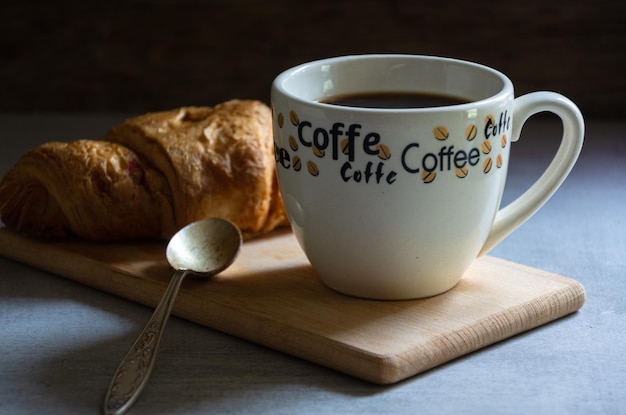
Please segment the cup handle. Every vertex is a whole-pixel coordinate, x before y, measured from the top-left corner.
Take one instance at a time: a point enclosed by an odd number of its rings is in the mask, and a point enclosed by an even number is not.
[[[484,255],[538,211],[560,186],[568,175],[576,161],[582,148],[584,137],[584,121],[581,113],[574,103],[567,98],[557,93],[551,92],[533,92],[515,99],[514,103],[512,137],[512,141],[518,141],[523,124],[532,116],[540,112],[546,111],[556,114],[561,118],[563,125],[563,134],[560,145],[552,161],[540,178],[525,192],[508,205],[498,211],[486,240],[478,256]]]

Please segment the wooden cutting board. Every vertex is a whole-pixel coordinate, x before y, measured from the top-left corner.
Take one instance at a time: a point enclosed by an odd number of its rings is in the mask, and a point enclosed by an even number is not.
[[[233,266],[210,281],[186,280],[174,306],[173,314],[198,323],[337,370],[374,383],[387,384],[396,382],[481,348],[574,312],[584,305],[586,291],[578,282],[558,275],[488,256],[478,259],[455,288],[439,296],[413,301],[377,301],[358,299],[333,292],[321,283],[290,232],[282,231],[246,242]],[[165,245],[157,243],[123,244],[102,244],[73,241],[52,243],[27,238],[2,228],[0,232],[0,255],[13,259],[149,306],[157,305],[172,273],[164,257]]]

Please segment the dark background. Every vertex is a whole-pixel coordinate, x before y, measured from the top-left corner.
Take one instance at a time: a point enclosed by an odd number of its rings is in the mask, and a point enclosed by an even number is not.
[[[534,90],[554,90],[568,96],[578,104],[587,118],[622,118],[626,113],[626,2],[622,0],[445,1],[301,1],[201,0],[151,1],[15,1],[0,7],[0,112],[93,112],[138,113],[187,105],[212,105],[231,98],[254,98],[268,102],[271,81],[282,70],[305,61],[345,54],[383,52],[426,54],[461,58],[489,65],[507,74],[514,81],[517,95]]]

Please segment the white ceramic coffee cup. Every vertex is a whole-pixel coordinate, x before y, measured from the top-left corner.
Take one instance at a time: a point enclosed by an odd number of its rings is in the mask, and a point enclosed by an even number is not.
[[[583,144],[584,124],[580,111],[570,100],[553,92],[534,92],[515,99],[512,82],[500,72],[479,64],[444,58],[407,55],[359,55],[326,59],[297,66],[280,74],[272,85],[273,126],[278,180],[292,228],[302,248],[321,279],[330,288],[346,294],[373,299],[414,299],[439,294],[454,287],[475,258],[487,252],[538,210],[561,184],[575,163]],[[543,111],[555,112],[563,121],[563,135],[561,144],[551,164],[533,186],[505,208],[499,209],[506,177],[511,143],[518,139],[523,125],[530,116]],[[320,102],[331,97],[367,92],[415,92],[462,97],[468,100],[466,104],[414,109],[375,109],[339,106]]]

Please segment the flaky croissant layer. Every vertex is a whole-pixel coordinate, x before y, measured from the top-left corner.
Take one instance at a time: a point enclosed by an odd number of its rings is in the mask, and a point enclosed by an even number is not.
[[[130,118],[112,129],[101,140],[81,140],[67,143],[57,142],[46,143],[25,154],[0,182],[0,218],[7,227],[38,237],[60,237],[75,235],[89,240],[112,241],[139,239],[167,239],[178,229],[198,219],[215,216],[231,219],[246,235],[263,233],[288,224],[276,180],[272,144],[271,110],[259,101],[232,100],[213,107],[187,107]]]

